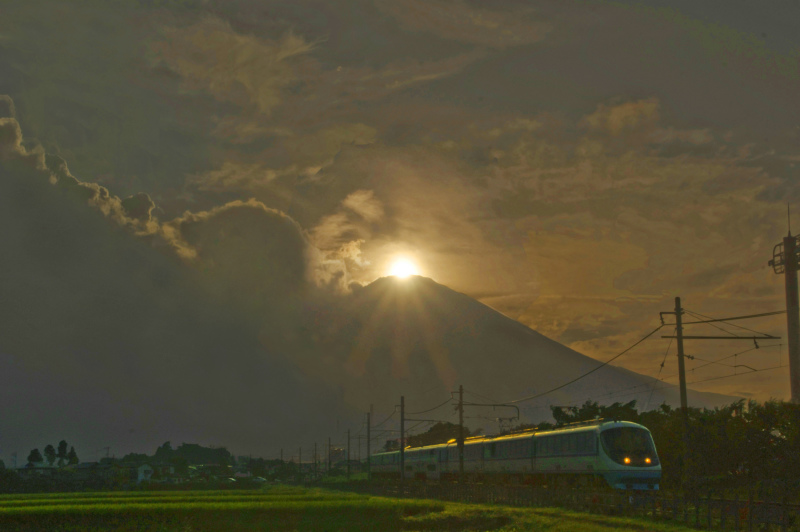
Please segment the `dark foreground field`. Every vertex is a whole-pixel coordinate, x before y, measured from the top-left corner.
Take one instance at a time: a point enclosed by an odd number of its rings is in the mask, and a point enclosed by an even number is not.
[[[103,530],[156,531],[235,531],[239,530],[300,531],[421,531],[472,530],[525,531],[529,530],[592,531],[603,529],[642,531],[675,531],[688,529],[644,521],[583,514],[554,509],[524,509],[439,502],[427,500],[401,500],[320,490],[288,487],[271,487],[256,491],[151,492],[36,494],[0,496],[0,531],[70,531]]]

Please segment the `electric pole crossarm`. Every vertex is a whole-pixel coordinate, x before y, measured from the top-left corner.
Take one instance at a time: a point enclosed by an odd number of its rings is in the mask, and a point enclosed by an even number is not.
[[[679,337],[683,339],[694,339],[717,340],[766,340],[781,339],[781,337],[771,336],[772,335],[760,336],[690,336],[684,335]],[[674,339],[680,336],[661,336],[661,338]]]
[[[784,310],[776,311],[758,314],[742,316],[738,316],[726,318],[721,318],[704,320],[687,322],[683,322],[684,325],[693,324],[700,324],[718,322],[724,322],[745,319],[749,319],[777,315],[786,313],[785,309]]]

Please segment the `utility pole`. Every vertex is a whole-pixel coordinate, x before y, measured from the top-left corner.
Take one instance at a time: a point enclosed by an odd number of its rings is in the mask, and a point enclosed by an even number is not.
[[[775,246],[773,250],[773,259],[768,263],[773,269],[776,274],[784,274],[787,322],[791,399],[791,403],[800,404],[800,306],[798,302],[798,251],[800,247],[797,236],[793,236],[789,227],[788,236],[784,237],[782,243]]]
[[[681,408],[685,423],[688,418],[688,405],[686,385],[683,337],[682,316],[683,312],[680,297],[675,297],[675,308],[674,312],[676,321],[676,341],[678,353],[679,381]]]
[[[347,432],[347,441],[346,464],[346,472],[347,478],[349,481],[350,475],[350,429],[348,429]]]
[[[681,413],[683,433],[682,437],[683,453],[682,484],[685,490],[690,489],[690,468],[688,406],[685,371],[685,357],[683,343],[684,336],[682,319],[683,311],[680,297],[675,297],[675,307],[673,312],[660,312],[662,324],[664,324],[663,317],[664,314],[673,314],[675,317],[676,336],[662,336],[662,338],[675,338],[676,340],[678,354],[679,380],[679,387],[681,406]]]
[[[681,297],[675,297],[675,308],[673,312],[660,312],[663,326],[663,315],[672,313],[675,317],[676,336],[662,336],[662,338],[673,338],[677,340],[679,376],[679,386],[681,406],[681,413],[683,428],[683,457],[684,465],[682,474],[684,489],[694,489],[691,473],[691,465],[688,406],[685,367],[685,356],[683,343],[684,339],[701,340],[751,340],[756,341],[760,339],[781,339],[770,335],[754,336],[688,336],[683,334],[683,327],[684,323],[682,318],[684,311],[681,305]],[[759,315],[751,315],[749,316],[737,316],[720,319],[711,319],[687,322],[687,324],[699,324],[759,317]]]
[[[370,445],[371,431],[371,414],[369,411],[367,414],[367,433],[366,450],[367,456],[366,460],[367,466],[367,476],[368,480],[371,480],[371,449]]]
[[[316,482],[317,478],[318,472],[317,449],[317,444],[315,441],[314,446],[314,470],[313,468],[314,474],[314,479]]]
[[[693,485],[690,475],[690,455],[688,405],[686,385],[682,317],[683,312],[680,297],[675,297],[676,340],[678,355],[680,396],[681,404],[681,413],[683,428],[683,462],[684,462],[682,483],[685,489],[692,489]]]
[[[328,473],[330,473],[331,467],[331,439],[332,438],[328,437],[328,442],[327,463],[327,467]]]
[[[464,408],[463,399],[463,385],[459,385],[459,400],[458,404],[459,418],[459,436],[457,441],[457,445],[459,458],[459,482],[463,482],[464,478],[464,439],[463,412]]]
[[[302,483],[303,479],[302,456],[302,449],[300,446],[299,450],[298,463],[299,479]]]
[[[404,400],[404,396],[401,396],[400,401],[400,474],[399,476],[401,484],[404,479],[404,473],[405,469],[404,464],[405,459],[404,454],[405,441],[404,437],[405,433],[405,417]]]
[[[283,465],[283,448],[281,448],[280,451],[280,457],[281,465]]]

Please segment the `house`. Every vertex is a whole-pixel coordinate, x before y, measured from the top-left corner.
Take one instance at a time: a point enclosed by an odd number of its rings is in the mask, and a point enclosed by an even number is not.
[[[28,463],[25,467],[16,468],[15,470],[22,479],[39,478],[53,478],[56,474],[58,470],[58,467],[52,466],[42,462],[38,463]]]
[[[127,466],[128,474],[128,480],[133,483],[149,482],[153,477],[155,471],[153,467],[146,463]]]

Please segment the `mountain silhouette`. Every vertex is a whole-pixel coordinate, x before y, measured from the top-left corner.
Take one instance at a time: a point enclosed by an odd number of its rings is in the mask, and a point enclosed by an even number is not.
[[[467,392],[465,399],[475,403],[507,402],[546,392],[597,368],[601,362],[581,354],[467,296],[420,275],[406,278],[384,277],[354,291],[345,305],[342,319],[320,350],[325,355],[320,370],[331,379],[339,379],[346,402],[354,406],[378,405],[390,411],[404,394],[409,412],[422,411],[444,401],[462,384]],[[592,399],[605,404],[635,400],[639,408],[654,408],[664,402],[679,406],[678,388],[614,365],[607,365],[576,382],[538,399],[518,403],[524,418],[533,422],[549,418],[549,405],[573,405]],[[734,397],[711,393],[688,391],[690,406],[709,407],[730,403]],[[473,409],[482,417],[511,417],[515,412],[509,407],[494,408]],[[479,420],[471,425],[484,424],[491,429],[491,421]],[[454,414],[443,410],[445,416]]]

